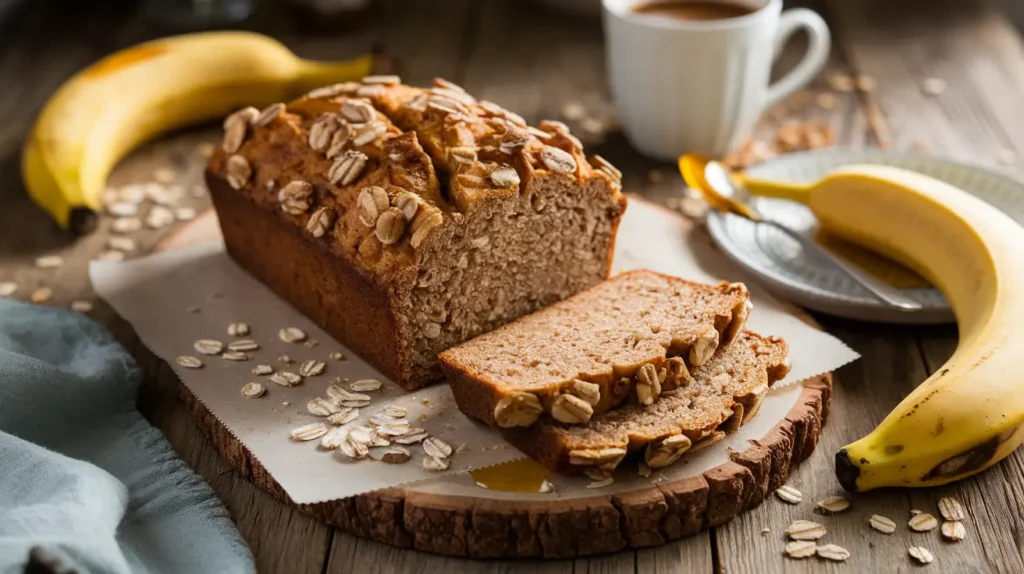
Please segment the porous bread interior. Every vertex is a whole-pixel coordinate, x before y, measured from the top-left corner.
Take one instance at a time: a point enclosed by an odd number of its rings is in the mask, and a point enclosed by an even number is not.
[[[745,303],[748,294],[744,288],[727,284],[714,286],[695,283],[645,270],[626,272],[573,297],[479,337],[447,352],[442,358],[464,371],[465,375],[502,392],[523,391],[545,394],[555,391],[577,378],[600,384],[631,376],[644,364],[654,362],[659,366],[666,357],[685,355],[697,338],[710,327],[724,332],[737,308]]]

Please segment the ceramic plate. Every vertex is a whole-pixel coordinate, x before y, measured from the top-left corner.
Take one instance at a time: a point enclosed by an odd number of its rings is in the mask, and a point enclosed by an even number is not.
[[[756,224],[735,215],[712,212],[707,221],[710,234],[727,255],[773,290],[797,304],[825,313],[859,320],[914,324],[935,324],[955,321],[952,312],[943,295],[932,287],[907,289],[903,292],[924,305],[920,311],[908,312],[891,309],[878,302],[864,288],[802,250],[799,243],[777,230]],[[875,150],[834,149],[790,155],[748,169],[751,177],[801,182],[814,182],[836,167],[857,163],[881,164],[909,169],[955,185],[999,208],[1024,225],[1024,181],[993,170],[933,157],[887,153]],[[813,235],[818,224],[808,208],[793,202],[769,198],[754,198],[753,205],[766,217],[778,220],[801,232]]]

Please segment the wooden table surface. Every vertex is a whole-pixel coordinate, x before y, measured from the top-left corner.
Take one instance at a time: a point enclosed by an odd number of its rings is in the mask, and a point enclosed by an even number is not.
[[[849,512],[826,518],[811,513],[813,502],[841,491],[833,474],[832,457],[837,448],[867,433],[899,400],[949,356],[957,343],[955,327],[912,328],[858,324],[820,316],[817,320],[863,355],[860,361],[837,372],[834,405],[819,448],[788,482],[804,493],[805,503],[791,507],[773,498],[729,524],[665,546],[599,557],[547,562],[487,562],[452,559],[379,545],[340,533],[280,503],[238,477],[198,431],[178,397],[172,373],[140,347],[130,328],[98,300],[92,316],[105,324],[139,357],[149,376],[139,402],[141,411],[165,433],[179,454],[211,484],[226,505],[264,572],[432,572],[436,571],[651,572],[783,572],[821,571],[898,572],[918,568],[907,556],[908,545],[926,545],[937,557],[927,572],[1024,572],[1024,457],[1020,452],[979,476],[956,485],[928,490],[898,490],[857,495]],[[826,15],[836,39],[829,70],[874,77],[874,91],[839,95],[838,106],[826,111],[811,99],[797,100],[764,120],[757,133],[767,138],[785,118],[821,119],[835,128],[839,145],[871,146],[883,141],[894,150],[921,149],[990,166],[1024,149],[1024,43],[1004,15],[984,1],[932,0],[925,2],[827,0],[804,3]],[[404,59],[404,80],[423,85],[436,75],[451,79],[480,97],[500,103],[530,119],[557,118],[565,103],[576,100],[598,116],[609,109],[599,22],[567,18],[517,0],[448,0],[441,2],[390,2],[364,27],[337,37],[300,37],[289,20],[267,9],[258,14],[251,27],[280,37],[301,55],[318,59],[353,56],[377,42]],[[56,294],[50,304],[64,306],[76,299],[94,300],[86,275],[87,264],[104,246],[109,221],[97,234],[73,243],[26,198],[19,176],[19,147],[40,105],[66,77],[105,53],[160,34],[137,15],[133,4],[78,4],[39,2],[28,8],[0,39],[0,280],[19,282],[21,300],[36,286],[52,286]],[[170,166],[189,190],[198,184],[203,160],[195,151],[197,143],[217,140],[217,132],[200,130],[168,137],[135,153],[113,174],[112,185],[151,181],[155,169]],[[640,157],[614,132],[602,144],[588,146],[622,168],[625,188],[661,202],[681,191],[671,166]],[[783,528],[798,518],[822,520],[829,529],[827,541],[850,549],[852,556],[846,565],[783,559]],[[912,534],[902,527],[912,508],[934,513],[941,496],[956,496],[968,509],[967,538],[958,544],[943,543],[937,533]],[[901,526],[889,537],[869,529],[865,519],[876,512],[894,519]],[[34,257],[54,253],[64,255],[67,264],[56,270],[35,269]],[[919,85],[929,76],[945,79],[949,88],[936,98],[924,95]],[[143,231],[135,235],[145,253],[168,229]],[[199,189],[188,202],[199,209],[209,205]],[[810,87],[813,94],[828,89],[823,78]]]

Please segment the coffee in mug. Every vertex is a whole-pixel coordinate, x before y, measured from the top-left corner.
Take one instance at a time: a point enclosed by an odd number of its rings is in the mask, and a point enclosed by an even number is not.
[[[727,2],[705,1],[687,1],[654,2],[639,4],[632,8],[633,13],[655,16],[660,16],[687,21],[702,21],[728,19],[743,16],[751,13],[755,10],[748,6]]]

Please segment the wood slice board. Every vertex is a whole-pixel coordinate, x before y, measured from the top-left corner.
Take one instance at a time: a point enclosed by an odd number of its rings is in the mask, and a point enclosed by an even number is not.
[[[788,479],[790,468],[808,457],[816,446],[829,411],[832,387],[831,372],[803,382],[800,396],[784,418],[745,451],[729,451],[730,461],[691,477],[652,484],[631,491],[572,498],[539,499],[535,496],[496,496],[485,488],[464,490],[461,495],[441,494],[414,485],[384,489],[344,499],[315,504],[295,504],[256,458],[179,382],[181,393],[198,424],[229,463],[247,479],[284,502],[349,533],[383,543],[446,555],[482,558],[546,557],[559,558],[593,555],[662,544],[725,523],[745,510],[757,505]],[[220,238],[215,216],[211,210],[170,235],[155,248],[158,252]],[[661,210],[665,208],[633,197],[630,210]],[[675,215],[681,235],[693,231],[694,223]]]

